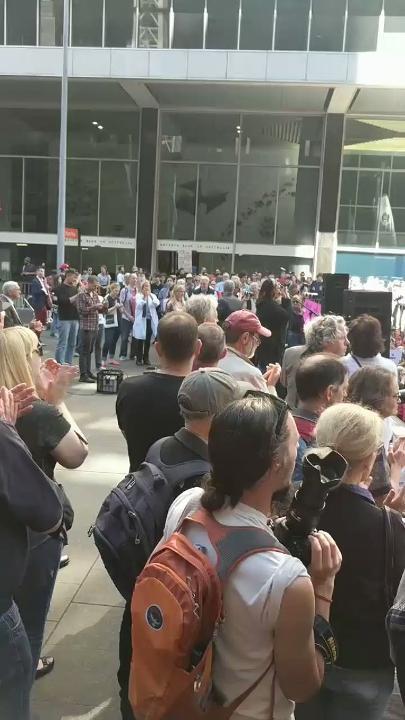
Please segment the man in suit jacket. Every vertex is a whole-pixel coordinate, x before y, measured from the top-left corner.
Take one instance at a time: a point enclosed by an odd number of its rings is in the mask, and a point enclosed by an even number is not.
[[[22,321],[14,304],[21,296],[21,289],[18,283],[13,281],[8,281],[3,284],[2,291],[0,295],[0,304],[4,312],[4,328],[12,327],[25,324]],[[29,323],[29,327],[39,334],[42,330],[42,324],[38,321],[34,319]]]
[[[48,312],[47,314],[48,305],[50,298],[49,289],[45,277],[45,272],[43,267],[38,267],[37,270],[36,275],[31,284],[31,303],[34,309],[36,319],[40,321],[44,327],[47,323]]]

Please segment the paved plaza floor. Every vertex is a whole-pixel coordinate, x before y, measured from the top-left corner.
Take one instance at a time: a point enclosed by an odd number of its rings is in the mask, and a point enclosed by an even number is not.
[[[47,623],[44,653],[55,656],[55,669],[50,675],[35,683],[33,694],[33,720],[120,720],[116,675],[118,660],[118,635],[122,615],[123,601],[111,582],[99,558],[92,539],[87,536],[88,528],[94,520],[103,500],[112,487],[120,481],[127,471],[128,463],[125,442],[118,428],[115,415],[115,396],[96,394],[95,386],[75,384],[70,391],[67,405],[89,440],[89,457],[81,468],[74,471],[57,467],[56,474],[58,482],[62,482],[75,509],[75,521],[69,536],[70,565],[59,573]],[[385,720],[404,720],[404,710],[398,695],[395,695]],[[122,366],[126,372],[135,373],[134,363],[127,363]],[[46,338],[49,354],[54,344]]]

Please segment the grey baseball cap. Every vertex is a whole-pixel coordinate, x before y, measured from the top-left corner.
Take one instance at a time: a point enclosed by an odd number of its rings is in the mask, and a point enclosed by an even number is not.
[[[243,398],[248,391],[253,389],[249,383],[237,381],[225,371],[218,368],[202,368],[189,374],[184,380],[178,393],[178,399],[181,415],[187,420],[196,420],[211,417],[225,409],[231,402]]]

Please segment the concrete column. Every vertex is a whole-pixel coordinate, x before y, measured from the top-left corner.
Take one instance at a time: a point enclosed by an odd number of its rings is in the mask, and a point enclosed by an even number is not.
[[[323,158],[323,166],[319,228],[316,240],[314,263],[314,273],[335,273],[336,262],[337,238],[342,158],[344,138],[344,114],[331,114],[326,116],[325,140]]]
[[[156,188],[156,165],[158,118],[158,109],[143,108],[141,116],[141,135],[139,159],[138,211],[137,236],[136,259],[136,265],[150,271],[154,263],[152,258],[153,246],[154,206]]]

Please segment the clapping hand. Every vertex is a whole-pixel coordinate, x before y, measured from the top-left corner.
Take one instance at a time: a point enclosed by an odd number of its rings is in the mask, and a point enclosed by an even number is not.
[[[394,489],[391,489],[384,501],[383,504],[391,509],[395,510],[402,514],[405,512],[405,486],[400,488],[398,492]]]
[[[32,410],[33,406],[33,402],[38,399],[38,397],[34,387],[28,386],[24,383],[18,385],[11,389],[12,395],[17,408],[17,418],[22,417],[27,414]]]
[[[277,363],[275,364],[271,364],[267,365],[266,374],[265,372],[263,376],[266,382],[268,387],[275,387],[278,382],[280,378],[281,372],[281,366]]]
[[[78,373],[76,367],[65,365],[60,365],[50,358],[44,364],[41,368],[39,378],[38,389],[41,399],[53,405],[57,406],[61,404],[64,400],[68,390]]]

